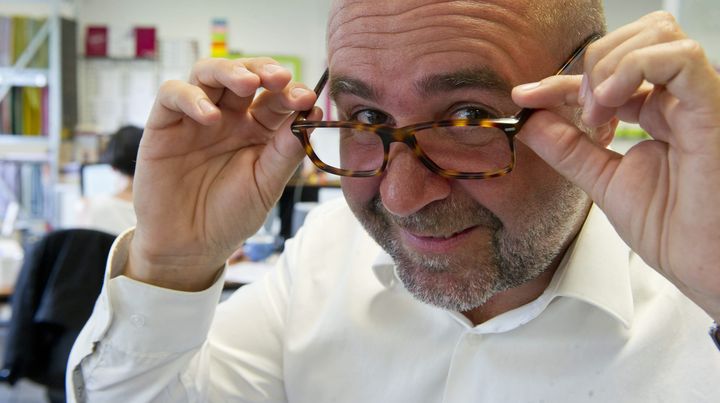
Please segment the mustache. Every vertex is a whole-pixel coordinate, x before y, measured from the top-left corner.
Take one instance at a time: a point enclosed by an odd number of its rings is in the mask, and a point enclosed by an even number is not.
[[[403,217],[392,214],[384,206],[379,194],[369,201],[369,210],[373,212],[376,217],[380,217],[388,223],[393,223],[407,231],[419,234],[427,234],[448,236],[476,226],[482,227],[497,231],[503,227],[501,220],[490,210],[478,202],[467,197],[462,198],[451,196],[449,198],[432,202],[411,215]]]

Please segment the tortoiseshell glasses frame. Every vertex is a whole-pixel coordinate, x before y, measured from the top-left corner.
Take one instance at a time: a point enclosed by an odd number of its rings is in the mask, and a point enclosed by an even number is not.
[[[298,114],[291,126],[291,130],[302,144],[307,155],[316,167],[324,171],[341,176],[354,177],[371,177],[381,175],[388,163],[390,146],[393,142],[400,142],[406,144],[429,170],[444,177],[456,179],[484,179],[502,176],[511,172],[515,165],[515,153],[514,138],[536,109],[524,108],[512,117],[474,120],[466,119],[444,120],[420,123],[398,128],[382,125],[375,125],[349,121],[308,121],[307,117],[312,109]],[[492,171],[476,172],[462,172],[454,170],[445,169],[439,166],[423,152],[415,137],[415,132],[425,129],[447,127],[472,127],[496,128],[505,133],[510,149],[511,159],[507,166]],[[384,152],[384,158],[381,166],[377,169],[364,171],[336,168],[328,165],[317,156],[310,142],[310,132],[317,128],[331,128],[359,130],[377,134],[382,140]],[[557,72],[556,76],[568,73],[577,60],[581,58],[590,44],[600,38],[600,34],[594,34],[587,39],[573,53]],[[313,91],[319,96],[329,79],[329,72],[327,68]]]

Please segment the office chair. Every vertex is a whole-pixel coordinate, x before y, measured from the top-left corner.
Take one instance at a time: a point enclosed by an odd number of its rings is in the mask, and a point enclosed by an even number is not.
[[[48,396],[52,402],[64,401],[65,391],[65,373],[67,361],[72,345],[90,315],[102,287],[107,257],[115,236],[104,232],[85,229],[66,229],[48,233],[35,244],[24,260],[12,298],[12,315],[9,325],[4,361],[0,376],[0,381],[12,384],[24,377],[47,387]]]

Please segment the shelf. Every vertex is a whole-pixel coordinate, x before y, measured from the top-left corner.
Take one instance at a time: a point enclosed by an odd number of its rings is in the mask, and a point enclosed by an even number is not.
[[[24,161],[31,162],[44,162],[48,160],[50,142],[47,137],[41,136],[34,136],[12,135],[4,134],[0,136],[0,160]]]
[[[137,57],[127,56],[123,57],[119,56],[91,56],[79,55],[78,58],[79,60],[88,61],[99,61],[122,62],[158,62],[158,57]]]
[[[3,67],[0,70],[0,86],[7,85],[7,86],[28,87],[43,87],[47,86],[48,82],[49,73],[48,69],[31,68],[23,69],[18,69]]]
[[[38,18],[55,17],[59,17],[75,19],[77,15],[77,5],[75,2],[80,0],[0,0],[0,7],[3,15],[19,15]]]
[[[25,4],[48,4],[53,2],[53,0],[0,0],[0,4],[16,4],[20,3]],[[69,3],[72,1],[70,0],[57,0],[61,3]]]
[[[67,7],[73,6],[75,0],[0,0],[0,4],[7,5],[31,6],[34,5],[52,5],[54,2],[62,6]]]
[[[28,173],[12,189],[17,199],[21,200],[21,216],[37,219],[45,224],[43,231],[59,224],[60,201],[56,189],[59,179],[59,165],[61,156],[63,131],[75,126],[76,53],[76,34],[77,0],[0,0],[2,15],[44,21],[27,41],[12,42],[13,47],[20,46],[20,56],[15,58],[13,65],[0,68],[0,99],[4,98],[10,87],[23,88],[30,87],[47,89],[46,97],[43,101],[44,110],[40,113],[44,129],[42,136],[0,134],[0,160],[20,164],[20,172]],[[28,68],[39,61],[34,57],[47,52],[47,68]],[[18,112],[11,117],[20,117]],[[37,114],[32,115],[37,119]]]

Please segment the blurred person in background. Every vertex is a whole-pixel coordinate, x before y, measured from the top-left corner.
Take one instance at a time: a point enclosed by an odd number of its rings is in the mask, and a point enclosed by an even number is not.
[[[78,227],[95,229],[117,235],[136,224],[136,217],[132,202],[133,196],[133,181],[137,156],[140,142],[144,129],[134,126],[124,126],[113,134],[99,161],[111,165],[113,169],[121,178],[117,192],[110,195],[99,195],[83,199],[78,216]]]

